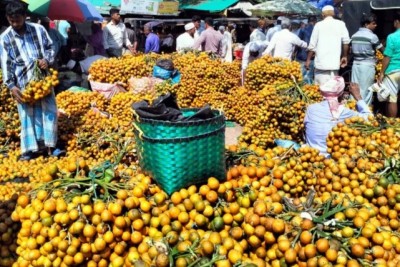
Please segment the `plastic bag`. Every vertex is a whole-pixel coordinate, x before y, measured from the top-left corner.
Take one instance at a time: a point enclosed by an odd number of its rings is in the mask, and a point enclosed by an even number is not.
[[[174,65],[172,60],[168,59],[159,59],[158,61],[157,59],[156,66],[158,66],[166,70],[173,71],[174,69]]]
[[[157,78],[151,77],[147,77],[139,78],[131,77],[128,81],[129,91],[131,91],[136,94],[142,93],[147,94],[145,93],[150,94],[155,93],[155,85],[156,85],[163,82],[164,80]]]
[[[153,77],[159,78],[165,80],[170,79],[172,77],[174,70],[168,70],[160,67],[156,65],[156,66],[153,67]]]
[[[90,81],[90,84],[93,91],[103,94],[107,99],[110,99],[115,95],[121,92],[126,92],[126,91],[122,86],[118,84],[114,84],[102,83],[98,82]]]

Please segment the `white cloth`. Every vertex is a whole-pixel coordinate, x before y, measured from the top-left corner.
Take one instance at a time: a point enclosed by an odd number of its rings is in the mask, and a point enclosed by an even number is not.
[[[255,29],[250,35],[250,42],[265,41],[266,39],[266,38],[265,34],[258,29]]]
[[[230,32],[226,31],[224,32],[223,43],[223,50],[225,53],[225,54],[224,58],[225,62],[232,62],[233,60],[232,45],[233,41],[232,40],[232,36]]]
[[[243,52],[242,61],[242,70],[243,70],[247,69],[248,65],[253,61],[261,57],[263,52],[264,51],[266,47],[266,43],[264,42],[256,42],[259,48],[259,53],[257,57],[252,57],[250,54],[250,46],[252,43],[253,42],[249,42],[245,47]]]
[[[103,31],[103,41],[104,49],[114,48],[115,49],[119,49],[123,48],[124,44],[126,47],[131,46],[131,42],[129,40],[126,29],[125,25],[121,22],[116,25],[111,21],[106,26]]]
[[[315,68],[321,70],[340,70],[340,60],[342,49],[342,44],[349,44],[350,40],[349,33],[346,27],[344,22],[335,19],[331,17],[328,17],[323,20],[317,23],[316,24],[313,30],[308,48],[311,51],[315,52]]]
[[[287,59],[292,60],[292,56],[296,46],[303,48],[307,48],[307,43],[301,40],[298,36],[291,32],[287,29],[284,29],[274,34],[264,54],[268,54],[274,57],[278,57]]]
[[[181,52],[185,49],[190,49],[193,47],[195,40],[189,33],[186,32],[180,35],[179,35],[176,41],[176,50],[177,52]]]
[[[82,70],[82,73],[87,74],[89,74],[89,69],[90,67],[93,63],[94,62],[100,59],[104,59],[106,57],[99,55],[95,55],[93,56],[87,57],[87,58],[79,62],[80,65]]]

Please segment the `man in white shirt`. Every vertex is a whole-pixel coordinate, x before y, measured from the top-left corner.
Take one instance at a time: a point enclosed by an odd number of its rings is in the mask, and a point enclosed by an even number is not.
[[[219,28],[220,33],[223,35],[222,46],[223,53],[223,57],[225,62],[231,62],[233,61],[232,42],[232,36],[230,32],[226,30],[225,26],[221,25]]]
[[[104,47],[109,57],[118,57],[122,56],[123,49],[125,45],[133,54],[134,52],[133,47],[128,37],[125,24],[121,20],[120,14],[118,9],[111,8],[110,12],[111,20],[106,26],[103,31],[103,41]]]
[[[266,40],[266,36],[265,35],[258,27],[258,23],[254,21],[253,20],[250,24],[250,32],[251,30],[250,38],[250,42],[264,41]]]
[[[184,26],[186,32],[182,34],[179,36],[178,37],[176,41],[176,51],[179,52],[183,52],[183,51],[188,49],[192,49],[194,44],[195,38],[194,40],[194,35],[196,31],[196,29],[194,23],[189,23]]]
[[[316,84],[323,84],[332,78],[332,76],[337,76],[339,69],[347,66],[347,59],[350,41],[349,34],[344,22],[334,19],[333,15],[335,15],[333,6],[327,5],[322,10],[322,14],[324,19],[316,24],[313,30],[308,48],[309,52],[305,66],[308,70],[313,56],[315,53],[315,58],[314,62],[315,66],[315,78],[314,80]]]
[[[201,25],[201,17],[197,15],[196,15],[192,17],[192,23],[193,23],[195,27],[195,31],[194,36],[195,41],[199,38],[201,33],[200,29]]]
[[[291,21],[288,19],[282,19],[281,26],[282,30],[274,34],[264,54],[272,55],[274,57],[278,57],[286,59],[292,60],[294,50],[295,50],[296,46],[303,48],[307,48],[307,43],[303,41],[295,34],[290,31],[291,25]]]
[[[274,34],[282,30],[281,25],[282,20],[286,17],[280,16],[279,16],[276,21],[276,25],[268,30],[266,35],[266,39],[269,43],[271,41]]]
[[[257,41],[255,42],[249,42],[245,47],[243,52],[242,63],[242,85],[244,85],[246,73],[246,70],[249,64],[255,60],[261,57],[267,45],[267,43],[265,42]]]

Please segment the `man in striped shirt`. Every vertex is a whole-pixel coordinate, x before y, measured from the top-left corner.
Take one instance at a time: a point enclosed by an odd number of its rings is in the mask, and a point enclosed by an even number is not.
[[[32,104],[23,103],[22,98],[22,92],[32,78],[35,62],[37,62],[40,69],[46,70],[49,64],[52,64],[54,60],[54,51],[51,39],[43,26],[36,24],[26,22],[26,9],[24,5],[18,2],[12,2],[6,6],[6,16],[11,26],[6,29],[0,37],[1,64],[4,82],[14,98],[17,102],[19,116],[21,123],[21,149],[22,155],[19,160],[30,160],[42,149],[48,153],[59,152],[55,147],[57,140],[57,107],[54,92]]]
[[[372,92],[367,89],[373,84],[375,79],[376,49],[383,50],[383,46],[377,36],[372,32],[377,28],[376,17],[374,14],[364,14],[361,20],[361,28],[351,37],[351,47],[354,58],[352,69],[352,82],[359,84],[362,97],[369,106],[372,102]]]

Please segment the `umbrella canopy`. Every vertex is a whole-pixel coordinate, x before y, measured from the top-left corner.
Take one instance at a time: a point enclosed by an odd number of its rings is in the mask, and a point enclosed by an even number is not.
[[[267,1],[263,3],[255,5],[253,9],[250,10],[254,16],[262,16],[283,15],[300,15],[307,16],[314,15],[318,15],[322,12],[320,10],[309,3],[301,0],[275,0],[273,1]]]
[[[103,20],[103,19],[99,12],[95,8],[95,7],[86,0],[29,0],[29,4],[28,8],[31,13],[42,16],[46,17],[46,16],[53,20],[67,20],[76,22],[93,21],[99,21]]]
[[[250,10],[254,8],[254,5],[252,3],[248,2],[240,2],[235,5],[227,9],[233,11],[239,10],[246,14],[247,16],[251,16],[252,14],[252,12],[248,10]]]
[[[161,21],[150,21],[152,22],[148,22],[143,26],[147,27],[151,28],[151,29],[160,25],[164,23]]]

